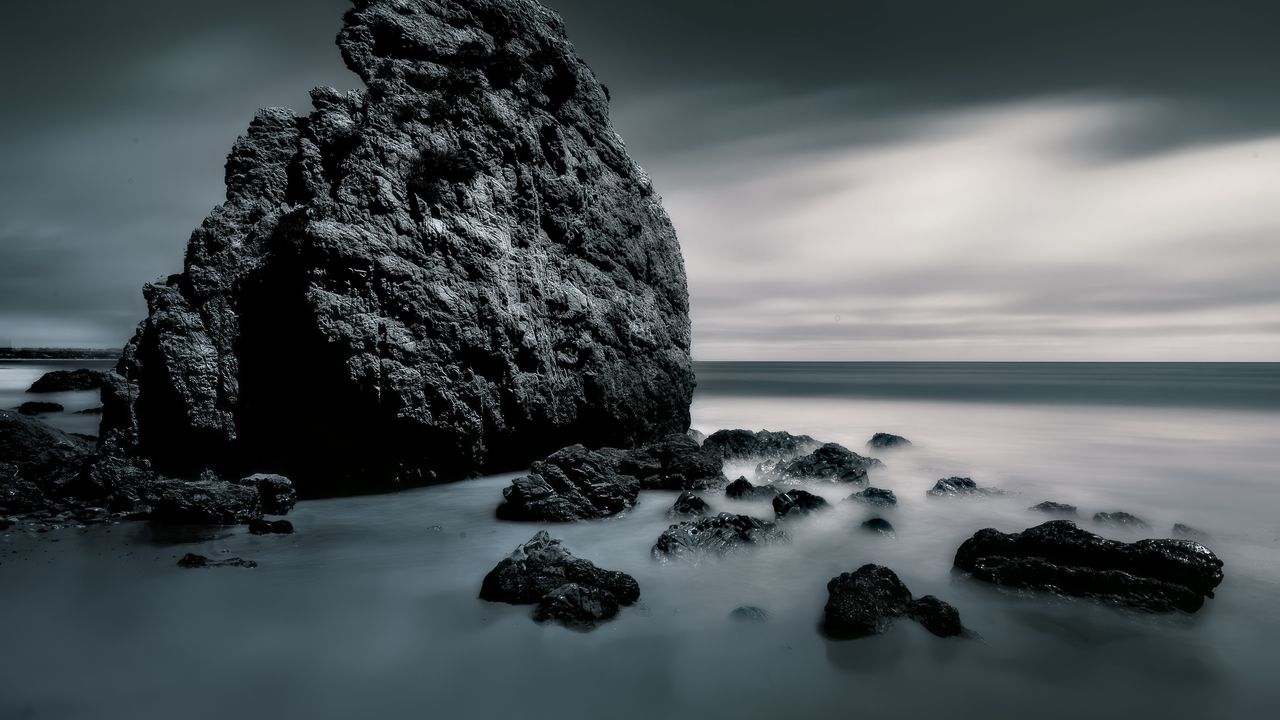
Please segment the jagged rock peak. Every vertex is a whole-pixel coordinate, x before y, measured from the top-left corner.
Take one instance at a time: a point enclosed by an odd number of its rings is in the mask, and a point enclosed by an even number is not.
[[[607,92],[573,51],[557,14],[531,0],[359,0],[337,38],[345,61],[365,82],[367,91],[313,90],[313,111],[303,117],[284,109],[262,110],[232,149],[226,165],[227,196],[189,239],[184,272],[145,289],[149,312],[104,390],[104,452],[147,459],[164,472],[193,476],[209,467],[227,476],[266,471],[288,474],[306,496],[447,480],[483,470],[514,468],[571,443],[622,448],[687,429],[693,384],[686,280],[676,235],[656,193],[609,124]]]

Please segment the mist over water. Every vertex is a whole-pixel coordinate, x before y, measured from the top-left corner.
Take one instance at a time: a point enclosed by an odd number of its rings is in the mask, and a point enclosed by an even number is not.
[[[877,430],[903,434],[916,446],[877,454],[887,465],[871,471],[871,484],[897,492],[899,506],[881,513],[897,528],[896,540],[865,533],[857,526],[873,512],[842,500],[857,486],[809,485],[835,504],[826,513],[785,523],[792,542],[697,566],[663,565],[649,555],[676,494],[647,491],[634,511],[603,521],[551,526],[498,522],[493,514],[509,475],[382,496],[302,502],[290,516],[298,535],[260,538],[233,527],[195,544],[172,544],[142,523],[61,531],[39,538],[0,532],[0,629],[9,661],[0,676],[0,718],[451,717],[588,718],[857,716],[1073,718],[1088,717],[1240,718],[1268,716],[1280,698],[1272,677],[1280,624],[1273,605],[1279,593],[1280,366],[840,365],[714,363],[700,366],[693,425],[702,431],[738,427],[805,433],[858,450]],[[955,548],[980,527],[1019,530],[1048,520],[1026,508],[1046,499],[1080,506],[1083,527],[1127,541],[1142,536],[1093,526],[1092,513],[1125,509],[1147,520],[1159,537],[1180,521],[1212,534],[1210,546],[1227,564],[1217,595],[1197,615],[1144,615],[1084,602],[1000,591],[951,573]],[[641,583],[641,603],[589,635],[531,622],[529,609],[476,600],[481,579],[498,560],[543,527],[601,567],[627,571]],[[878,638],[832,643],[818,633],[827,580],[868,561],[892,567],[917,596],[932,593],[954,604],[980,640],[939,640],[907,621]],[[925,498],[935,479],[962,474],[1012,495],[976,500]],[[185,552],[255,559],[258,569],[179,570],[173,563]],[[32,378],[0,365],[0,400],[10,407]],[[712,509],[772,517],[768,502],[735,502],[709,491]],[[772,615],[766,624],[737,624],[726,616],[739,605],[759,605]],[[731,478],[754,469],[745,463],[727,469]]]

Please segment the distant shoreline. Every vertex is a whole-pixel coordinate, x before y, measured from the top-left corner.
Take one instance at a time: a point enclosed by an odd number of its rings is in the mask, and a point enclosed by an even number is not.
[[[109,360],[118,359],[121,354],[120,349],[94,348],[0,348],[0,361],[5,360]]]

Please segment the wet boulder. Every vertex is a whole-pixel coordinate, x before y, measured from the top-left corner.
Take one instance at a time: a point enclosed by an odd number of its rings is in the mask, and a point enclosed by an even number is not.
[[[868,487],[847,497],[846,501],[854,502],[874,507],[891,507],[896,506],[897,502],[895,493],[890,490],[872,487]]]
[[[669,512],[670,515],[704,516],[711,514],[711,509],[707,502],[700,497],[687,491],[680,494]]]
[[[891,569],[879,565],[867,564],[854,571],[837,576],[828,583],[828,600],[824,610],[823,630],[828,637],[841,640],[859,638],[884,633],[897,619],[905,616],[917,620],[933,634],[945,637],[959,634],[959,617],[955,609],[929,595],[916,601],[907,587]],[[953,626],[950,616],[951,612],[955,614]]]
[[[498,563],[484,578],[479,596],[482,600],[515,604],[538,604],[546,596],[569,584],[606,591],[621,605],[631,605],[639,599],[640,589],[633,577],[621,572],[601,569],[589,561],[574,556],[559,539],[554,539],[545,531],[539,531],[527,542],[516,548],[509,556]]]
[[[868,479],[867,469],[881,464],[879,460],[859,455],[836,443],[827,443],[808,454],[778,464],[771,469],[764,467],[758,468],[758,472],[764,477],[776,481],[809,480],[859,484],[866,483]]]
[[[810,514],[829,507],[829,503],[822,497],[801,489],[792,489],[775,497],[772,502],[777,519],[791,518]]]
[[[868,441],[867,446],[872,449],[890,449],[895,448],[908,447],[912,445],[910,441],[904,437],[897,435],[888,433],[878,432]]]
[[[258,567],[258,562],[235,557],[215,560],[199,554],[189,553],[177,561],[177,566],[188,569],[196,569],[226,567],[253,568]]]
[[[102,387],[106,374],[102,371],[86,369],[76,369],[74,370],[57,370],[46,373],[39,378],[28,388],[27,393],[41,393],[96,390]]]
[[[1028,508],[1029,510],[1050,515],[1077,516],[1077,507],[1073,505],[1049,501],[1044,501]]]
[[[992,529],[980,530],[962,544],[956,553],[954,565],[979,580],[1005,587],[1045,591],[1068,596],[1081,597],[1152,612],[1182,611],[1195,613],[1223,580],[1223,562],[1203,545],[1186,540],[1150,539],[1129,543],[1107,539],[1080,528],[1068,520],[1054,520],[1018,533],[1005,533]]]
[[[963,477],[951,477],[938,480],[935,484],[926,494],[933,497],[978,497],[1000,495],[1006,494],[1005,491],[995,488],[980,487],[971,478]]]
[[[59,403],[43,401],[28,401],[22,403],[18,408],[18,413],[28,416],[34,416],[44,414],[59,413],[64,411],[65,407]]]
[[[705,451],[691,438],[686,435],[670,435],[657,441],[624,451],[618,451],[618,472],[636,478],[642,490],[702,490],[723,488],[728,482],[723,473],[723,464],[719,458]]]
[[[264,473],[249,476],[241,479],[238,483],[256,488],[260,495],[263,512],[270,515],[284,515],[291,511],[297,502],[297,493],[291,480],[281,475]]]
[[[295,530],[291,522],[287,520],[279,520],[271,521],[259,518],[249,521],[248,526],[249,533],[255,535],[286,534],[293,534]]]
[[[722,460],[735,460],[765,458],[789,458],[808,452],[817,447],[819,443],[808,435],[796,435],[783,431],[773,431],[763,430],[755,432],[741,429],[720,430],[707,437],[702,444],[704,450]]]
[[[232,525],[243,524],[262,517],[263,509],[260,491],[254,486],[214,479],[206,479],[193,481],[159,478],[140,488],[141,502],[151,507],[150,516],[151,522],[181,525]]]
[[[1132,514],[1122,511],[1114,512],[1099,512],[1094,515],[1093,519],[1095,523],[1119,529],[1138,530],[1148,530],[1151,526],[1144,520]]]
[[[554,622],[574,630],[585,632],[595,629],[598,625],[617,616],[620,611],[620,605],[615,595],[606,589],[594,586],[585,586],[578,583],[567,583],[550,591],[539,600],[532,614],[533,619],[540,623]]]
[[[505,520],[544,522],[567,522],[611,516],[635,506],[641,486],[635,477],[618,473],[618,451],[594,451],[576,444],[556,452],[544,460],[533,463],[529,474],[513,481],[511,485],[503,490],[504,503],[498,507],[498,517]]]
[[[880,517],[875,517],[862,522],[860,527],[866,531],[875,533],[885,537],[896,538],[896,531],[890,522]]]
[[[782,492],[774,485],[754,485],[744,477],[740,477],[728,485],[725,490],[726,496],[733,499],[749,500],[754,499],[772,499]]]
[[[763,544],[786,541],[789,537],[776,524],[743,515],[721,514],[673,525],[663,532],[652,549],[653,556],[661,561],[680,560],[696,562],[705,557],[722,557],[742,552]]]
[[[0,515],[16,515],[39,511],[60,510],[64,499],[72,490],[73,481],[92,451],[91,446],[82,438],[62,432],[30,417],[0,409]]]

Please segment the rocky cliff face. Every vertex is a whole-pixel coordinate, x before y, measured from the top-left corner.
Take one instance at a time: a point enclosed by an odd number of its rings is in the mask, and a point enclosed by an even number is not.
[[[104,391],[104,451],[149,459],[156,470],[183,475],[269,471],[289,474],[305,494],[360,491],[454,478],[480,470],[517,467],[568,444],[627,446],[687,428],[693,383],[685,274],[675,233],[647,176],[630,158],[608,119],[608,93],[569,45],[559,16],[533,0],[357,0],[338,38],[343,58],[367,85],[364,91],[313,90],[314,111],[262,110],[232,149],[226,165],[227,199],[195,230],[188,245],[184,272],[145,289],[149,312]]]

